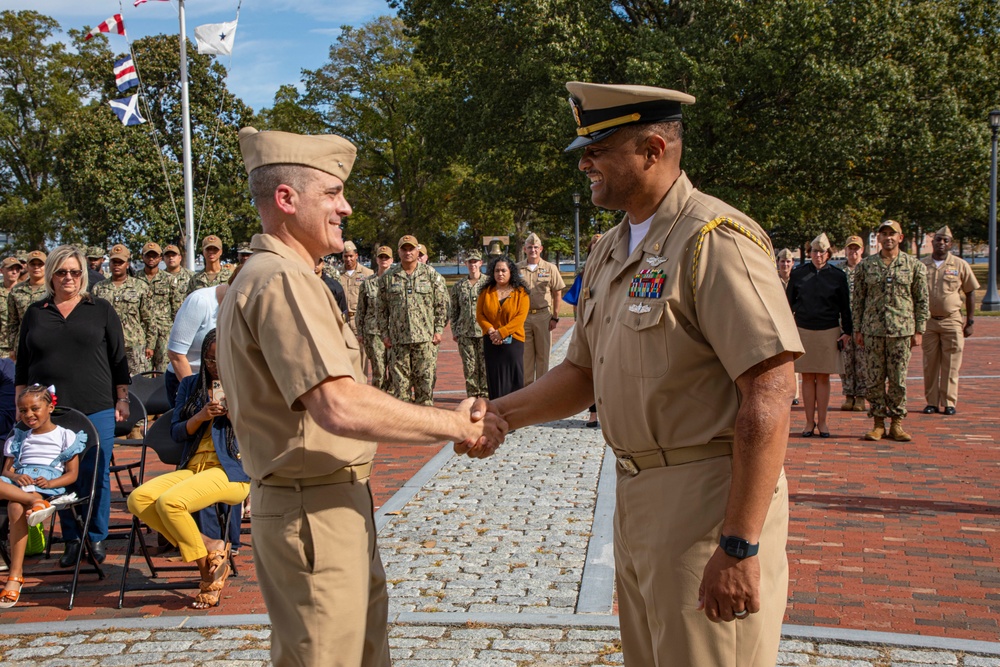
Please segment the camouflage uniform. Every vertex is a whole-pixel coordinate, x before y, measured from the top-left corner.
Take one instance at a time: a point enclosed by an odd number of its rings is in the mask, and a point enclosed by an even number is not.
[[[135,375],[149,370],[144,350],[152,349],[156,341],[158,330],[153,314],[152,293],[148,284],[139,278],[127,277],[119,287],[112,279],[104,281],[96,286],[92,292],[94,296],[109,301],[121,319],[124,335],[130,374]]]
[[[915,258],[901,251],[887,267],[879,252],[861,260],[855,270],[852,298],[852,315],[858,332],[863,335],[867,396],[871,405],[868,415],[877,419],[887,418],[900,419],[906,416],[906,373],[911,354],[910,339],[916,333],[923,333],[928,316],[928,294],[926,267]]]
[[[167,272],[170,275],[174,277],[174,285],[171,297],[171,320],[176,317],[176,314],[187,295],[191,280],[194,275],[194,272],[184,267],[180,267],[177,273],[171,274]]]
[[[372,376],[372,387],[386,391],[390,390],[387,376],[387,353],[378,324],[378,305],[380,280],[378,276],[372,275],[361,283],[359,290],[358,302],[354,322],[361,337],[365,355],[370,360]]]
[[[20,324],[27,308],[33,303],[46,297],[45,285],[31,286],[27,280],[12,287],[6,300],[7,314],[7,320],[6,327],[8,344],[10,349],[8,355],[12,352],[16,354],[18,348]]]
[[[138,278],[148,284],[151,292],[151,307],[153,319],[156,325],[156,338],[152,348],[154,353],[151,362],[152,370],[165,372],[168,361],[167,352],[167,345],[173,321],[172,303],[176,286],[176,277],[160,269],[154,276],[148,276],[144,269],[138,274]]]
[[[483,346],[483,334],[476,317],[477,304],[479,292],[488,279],[482,274],[477,282],[471,282],[466,278],[461,279],[452,287],[450,317],[452,325],[452,332],[456,336],[465,378],[467,397],[488,397],[486,373]]]
[[[216,286],[227,283],[233,272],[233,269],[227,265],[223,264],[219,272],[212,277],[203,270],[194,273],[189,282],[188,289],[185,296],[192,293],[198,289]]]
[[[432,336],[442,334],[448,318],[448,293],[443,277],[429,266],[418,263],[410,276],[399,266],[393,267],[380,279],[378,309],[378,328],[391,342],[389,353],[389,375],[392,394],[400,399],[426,405],[433,405],[433,388],[436,371],[437,346],[432,343]]]
[[[337,280],[344,289],[346,301],[348,308],[347,315],[348,325],[357,337],[358,331],[355,321],[361,285],[370,277],[374,275],[374,271],[359,264],[355,268],[352,276],[343,272]],[[366,368],[366,355],[362,348],[361,364],[363,369]]]
[[[1,279],[0,282],[0,358],[5,358],[9,357],[11,351],[10,342],[7,329],[8,313],[8,296],[13,287],[9,289],[3,286]]]
[[[328,277],[338,281],[341,279],[341,274],[336,265],[336,260],[333,254],[328,256],[323,259],[323,274]]]
[[[844,373],[841,377],[842,383],[842,391],[844,396],[862,398],[866,397],[866,373],[864,365],[864,349],[857,346],[852,338],[846,343],[841,354],[844,369]],[[860,263],[853,268],[846,265],[842,267],[847,276],[853,302],[854,283]]]

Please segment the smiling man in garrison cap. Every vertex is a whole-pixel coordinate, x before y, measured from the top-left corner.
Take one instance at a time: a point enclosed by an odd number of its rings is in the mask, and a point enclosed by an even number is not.
[[[377,441],[431,443],[455,439],[491,452],[507,433],[505,423],[491,414],[474,424],[468,399],[454,412],[402,403],[365,384],[357,340],[335,304],[332,293],[313,271],[318,258],[343,251],[342,222],[352,211],[343,191],[357,154],[354,145],[338,135],[308,136],[243,128],[238,135],[253,199],[264,229],[252,239],[253,260],[244,265],[227,292],[218,314],[218,364],[245,471],[251,479],[253,550],[259,581],[272,623],[272,661],[277,666],[383,667],[390,664],[387,634],[388,600],[384,570],[379,556],[368,480]]]
[[[950,253],[954,236],[948,226],[944,226],[934,234],[932,255],[921,259],[927,272],[930,317],[922,340],[924,387],[927,405],[922,412],[926,414],[942,413],[949,416],[956,414],[959,375],[964,347],[964,339],[972,335],[975,310],[975,290],[980,287],[967,261]],[[964,304],[966,312],[964,319],[961,311]]]
[[[567,83],[578,130],[568,150],[582,150],[578,166],[590,179],[593,204],[626,213],[626,219],[604,236],[587,260],[577,309],[577,322],[565,361],[522,390],[500,398],[488,405],[514,428],[571,416],[596,401],[604,436],[618,460],[615,555],[624,660],[627,665],[774,667],[789,584],[786,555],[788,499],[782,467],[789,429],[789,404],[794,394],[792,362],[803,350],[775,267],[771,243],[757,223],[732,207],[695,189],[680,167],[682,147],[681,107],[696,100],[686,93],[644,86]]]

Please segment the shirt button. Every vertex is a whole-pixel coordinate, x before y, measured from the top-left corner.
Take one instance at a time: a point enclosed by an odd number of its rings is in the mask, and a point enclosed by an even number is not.
[[[597,401],[598,404],[601,405],[603,404],[603,402],[601,398],[598,398]]]
[[[610,323],[611,319],[609,315],[606,319],[606,323]]]
[[[604,363],[604,359],[605,358],[601,357],[600,356],[599,363],[603,364]]]

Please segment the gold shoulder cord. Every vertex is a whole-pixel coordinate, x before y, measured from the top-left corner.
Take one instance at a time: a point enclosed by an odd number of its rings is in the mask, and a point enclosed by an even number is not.
[[[774,257],[767,245],[758,236],[741,224],[728,217],[720,217],[715,219],[703,226],[699,233],[694,254],[692,273],[692,294],[695,304],[697,300],[696,289],[698,267],[703,244],[705,237],[713,230],[721,225],[727,226],[751,240],[766,253],[773,263]]]

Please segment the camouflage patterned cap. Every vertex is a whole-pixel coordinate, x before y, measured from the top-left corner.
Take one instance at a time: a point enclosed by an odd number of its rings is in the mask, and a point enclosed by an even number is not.
[[[473,261],[482,261],[482,254],[478,249],[474,249],[467,252],[465,259],[466,262]]]
[[[255,253],[251,248],[249,242],[242,242],[237,245],[237,254],[246,254],[251,255]]]
[[[97,246],[90,246],[86,252],[86,257],[89,259],[103,259],[105,253],[103,249]]]

